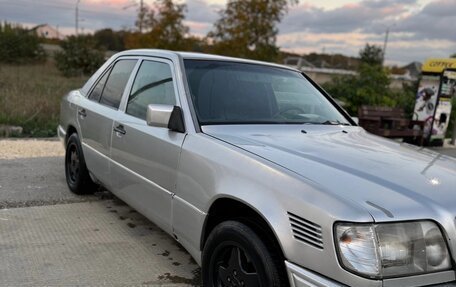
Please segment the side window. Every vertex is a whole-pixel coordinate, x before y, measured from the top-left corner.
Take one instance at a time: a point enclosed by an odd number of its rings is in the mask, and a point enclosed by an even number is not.
[[[105,86],[103,90],[100,102],[105,105],[113,107],[117,109],[120,103],[122,95],[131,73],[137,61],[138,60],[120,60],[114,65],[108,78]]]
[[[98,82],[95,87],[92,91],[89,96],[89,99],[94,101],[99,102],[107,79],[110,73],[111,68],[110,67],[101,78]]]
[[[141,65],[134,81],[130,96],[129,96],[126,113],[142,119],[146,119],[147,107],[150,104],[157,104],[176,105],[176,99],[174,91],[173,81],[170,66],[165,63],[149,61],[144,61]]]

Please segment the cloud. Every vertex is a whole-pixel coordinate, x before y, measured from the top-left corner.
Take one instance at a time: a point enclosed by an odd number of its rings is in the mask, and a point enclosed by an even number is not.
[[[433,39],[444,40],[448,39],[456,41],[456,30],[451,28],[451,23],[456,23],[456,1],[452,0],[440,0],[431,2],[420,9],[416,9],[418,4],[416,0],[404,0],[400,1],[394,0],[367,0],[346,5],[330,10],[325,9],[305,4],[292,9],[279,26],[281,34],[286,34],[296,32],[325,33],[349,33],[357,31],[366,33],[383,34],[388,26],[391,28],[391,33],[410,33],[415,35],[415,39]]]
[[[212,28],[212,24],[208,23],[200,22],[187,21],[188,20],[184,21],[185,26],[186,24],[190,29],[190,34],[197,35],[195,36],[203,37],[207,35],[208,31]]]
[[[417,40],[410,40],[406,41],[398,41],[392,42],[388,44],[388,48],[386,54],[387,63],[396,63],[403,64],[418,60],[422,62],[428,58],[447,58],[452,51],[454,51],[455,43],[451,41],[447,40],[441,40],[429,41],[425,42]]]
[[[289,13],[282,22],[279,27],[281,33],[288,33],[300,31],[327,33],[343,33],[352,32],[360,30],[372,30],[372,26],[378,25],[379,22],[384,22],[400,16],[407,12],[410,5],[416,5],[416,0],[395,1],[391,0],[382,1],[374,0],[368,0],[357,3],[353,3],[329,10],[307,4],[300,5],[291,9]]]
[[[278,43],[283,49],[299,53],[320,52],[324,49],[326,52],[333,53],[338,53],[352,56],[357,55],[359,51],[366,43],[365,38],[367,36],[358,32],[348,33],[305,33],[298,32],[294,33],[288,34],[278,36]]]
[[[413,5],[417,4],[417,0],[403,0],[399,1],[395,0],[366,0],[363,2],[366,7],[377,9],[381,9],[385,8],[401,6],[406,5]]]
[[[385,30],[390,26],[390,36],[386,55],[387,61],[404,63],[414,60],[423,60],[429,57],[446,57],[456,51],[456,30],[451,25],[456,22],[456,0],[351,0],[317,1],[301,0],[299,5],[292,6],[279,26],[278,44],[284,49],[297,52],[319,52],[323,50],[330,53],[339,53],[356,56],[366,42],[383,45]],[[70,33],[74,31],[75,14],[75,0],[1,0],[0,21],[7,20],[12,22],[33,23],[37,24],[46,23],[59,27],[62,32]],[[108,27],[115,29],[133,29],[137,11],[135,5],[126,10],[122,8],[139,0],[82,0],[80,4],[80,26],[89,32]],[[199,36],[205,36],[219,16],[218,11],[224,8],[226,0],[175,0],[187,4],[186,23],[190,28],[190,32]],[[145,0],[148,5],[155,0]]]
[[[455,17],[456,15],[456,2],[452,0],[441,0],[443,1],[438,1],[430,3],[426,6],[424,8],[422,11],[423,14],[432,16],[441,17]]]
[[[450,40],[456,43],[456,31],[452,23],[456,23],[456,1],[452,0],[433,1],[427,5],[420,11],[418,13],[412,14],[398,22],[397,26],[393,29],[398,32],[414,33],[416,39],[425,40]]]
[[[219,17],[218,13],[224,6],[217,4],[209,4],[203,0],[186,0],[187,9],[186,20],[194,22],[212,23],[216,21]]]
[[[280,46],[289,51],[304,53],[311,51],[319,52],[323,50],[330,53],[339,53],[356,56],[366,42],[382,46],[386,29],[390,27],[390,36],[386,56],[387,62],[399,63],[403,64],[415,60],[422,61],[430,57],[447,57],[456,50],[456,30],[452,28],[452,23],[456,23],[456,0],[436,0],[428,2],[425,6],[416,0],[363,0],[365,1],[354,2],[331,9],[325,9],[312,5],[307,2],[291,9],[279,26],[279,33],[278,42]]]
[[[75,26],[75,1],[64,0],[60,1],[45,0],[43,1],[21,0],[9,1],[1,2],[2,6],[0,10],[0,20],[6,20],[12,22],[41,24],[46,23],[64,28],[66,30]],[[123,27],[133,27],[136,15],[136,11],[134,7],[127,10],[121,9],[126,5],[132,2],[128,0],[123,0],[111,1],[105,0],[103,1],[81,1],[79,8],[80,27],[88,32],[107,27],[111,27],[115,29],[119,29]]]

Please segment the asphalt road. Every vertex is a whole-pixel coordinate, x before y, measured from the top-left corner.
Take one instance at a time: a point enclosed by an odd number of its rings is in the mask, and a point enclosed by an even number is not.
[[[56,204],[89,201],[98,199],[94,196],[85,196],[83,197],[72,194],[68,189],[65,182],[64,167],[63,157],[40,157],[38,158],[25,158],[5,160],[0,160],[0,208],[7,208]]]

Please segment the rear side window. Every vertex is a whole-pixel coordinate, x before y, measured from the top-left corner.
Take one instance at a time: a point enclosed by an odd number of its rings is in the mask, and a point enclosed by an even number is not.
[[[99,102],[107,79],[109,75],[111,69],[110,67],[98,82],[95,87],[92,91],[89,96],[89,99],[94,101]]]
[[[141,65],[134,81],[130,96],[129,96],[126,113],[142,119],[146,119],[147,107],[150,104],[154,104],[175,105],[176,101],[171,70],[168,64],[160,62],[144,61]]]
[[[132,71],[137,61],[138,60],[120,60],[115,64],[110,73],[105,86],[103,90],[100,102],[105,105],[118,109],[124,90],[129,78]]]

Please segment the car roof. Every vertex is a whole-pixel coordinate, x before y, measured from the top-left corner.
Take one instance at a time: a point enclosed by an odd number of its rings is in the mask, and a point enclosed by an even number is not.
[[[124,56],[142,56],[161,57],[165,56],[170,57],[180,57],[183,59],[206,60],[223,61],[235,62],[268,66],[286,69],[295,71],[300,72],[300,71],[291,67],[268,62],[259,61],[239,58],[231,57],[209,54],[193,52],[185,52],[165,50],[155,49],[134,49],[132,50],[127,50],[116,54],[115,57]]]

